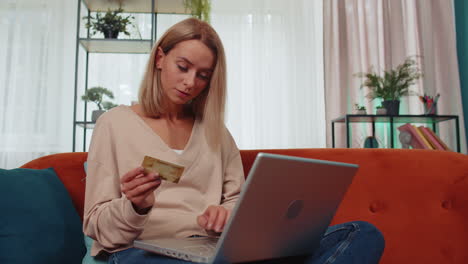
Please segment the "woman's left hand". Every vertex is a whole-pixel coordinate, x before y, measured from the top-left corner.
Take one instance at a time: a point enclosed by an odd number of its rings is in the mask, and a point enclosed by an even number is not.
[[[223,231],[224,227],[228,220],[230,215],[231,211],[227,209],[222,206],[216,206],[212,205],[207,208],[203,214],[197,217],[197,221],[199,225],[200,226],[206,230],[209,231],[211,230],[218,233]]]

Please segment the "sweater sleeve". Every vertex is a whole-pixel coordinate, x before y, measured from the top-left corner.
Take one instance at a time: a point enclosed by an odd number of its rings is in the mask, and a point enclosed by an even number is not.
[[[226,128],[226,135],[223,144],[223,151],[224,174],[223,187],[221,205],[228,209],[232,209],[237,201],[239,197],[242,185],[244,184],[245,180],[240,152],[233,138]]]
[[[106,120],[104,113],[99,119],[94,129],[88,156],[88,167],[86,181],[85,202],[83,228],[84,233],[94,239],[108,252],[113,252],[124,247],[129,247],[132,242],[140,235],[147,220],[149,214],[144,215],[140,215],[136,213],[130,201],[121,193],[120,184],[120,175],[118,175],[117,156],[115,152],[115,145],[117,140],[115,136],[118,131],[112,131],[111,123]]]

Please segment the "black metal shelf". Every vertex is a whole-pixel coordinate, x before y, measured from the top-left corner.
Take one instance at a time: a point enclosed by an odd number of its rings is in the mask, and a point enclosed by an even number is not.
[[[75,57],[75,71],[73,125],[73,138],[72,151],[75,152],[76,146],[77,129],[83,128],[83,151],[86,151],[87,130],[94,128],[94,122],[88,121],[88,110],[86,102],[84,104],[83,113],[78,114],[78,110],[77,106],[79,102],[78,90],[88,90],[88,78],[89,54],[93,53],[124,54],[146,54],[151,52],[152,46],[156,39],[156,26],[158,14],[191,14],[185,9],[183,0],[85,0],[76,0],[78,5],[77,10],[76,46]],[[80,34],[83,29],[82,24],[82,6],[84,7],[84,11],[88,16],[93,12],[105,12],[109,10],[116,10],[121,7],[124,13],[144,13],[151,16],[151,35],[149,39],[113,39],[91,38],[89,28],[85,34]],[[78,67],[85,67],[84,76],[84,87],[78,87]],[[79,62],[79,52],[84,49],[85,54],[85,58],[84,62]]]
[[[369,115],[347,114],[334,119],[331,121],[332,129],[332,147],[335,148],[335,123],[342,123],[346,124],[346,147],[350,149],[350,123],[368,123],[372,124],[372,137],[375,133],[375,123],[385,123],[390,125],[390,147],[394,149],[394,124],[409,123],[415,123],[432,124],[432,130],[437,133],[437,123],[453,120],[455,121],[456,143],[457,152],[461,152],[459,125],[459,119],[458,115],[399,115],[395,116],[389,115]]]
[[[332,120],[332,122],[344,123],[348,120],[353,123],[367,123],[371,122],[380,123],[387,123],[391,121],[394,123],[426,123],[428,124],[437,123],[453,119],[458,116],[450,115],[400,115],[396,116],[384,115],[367,115],[347,114],[349,115],[344,115]]]

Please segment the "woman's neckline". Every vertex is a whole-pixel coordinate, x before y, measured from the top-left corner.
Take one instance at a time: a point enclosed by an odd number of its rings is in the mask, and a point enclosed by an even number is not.
[[[168,145],[160,136],[157,132],[150,127],[150,126],[144,119],[141,115],[142,114],[137,112],[130,106],[123,106],[130,111],[145,128],[147,130],[153,134],[167,150],[173,151],[175,153],[181,155],[185,153],[186,153],[190,146],[192,141],[193,141],[197,130],[198,124],[198,119],[194,118],[194,121],[189,139],[188,140],[183,149],[175,149]],[[180,151],[182,153],[177,153]],[[149,118],[151,117],[146,117]]]

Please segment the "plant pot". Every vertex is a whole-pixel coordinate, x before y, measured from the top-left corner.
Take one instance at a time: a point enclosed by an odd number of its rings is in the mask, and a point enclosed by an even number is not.
[[[365,139],[363,147],[366,148],[379,148],[379,146],[378,142],[375,137],[371,136],[369,136]]]
[[[387,113],[387,109],[385,108],[377,108],[376,111],[376,115],[386,115]]]
[[[398,100],[385,100],[387,101],[383,101],[382,104],[385,108],[387,112],[387,115],[399,115],[399,109],[400,101]]]
[[[119,33],[119,31],[107,30],[108,31],[103,31],[104,37],[107,39],[111,38],[112,39],[116,39],[118,37]]]
[[[355,110],[355,114],[360,115],[366,115],[366,110]]]
[[[92,113],[91,120],[92,122],[96,122],[97,120],[100,116],[101,115],[106,112],[103,110],[94,110]]]

